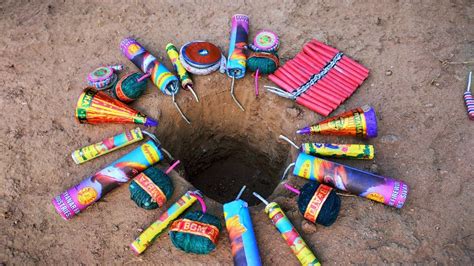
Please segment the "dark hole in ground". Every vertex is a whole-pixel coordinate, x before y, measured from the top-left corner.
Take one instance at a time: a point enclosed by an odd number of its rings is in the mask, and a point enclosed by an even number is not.
[[[243,185],[248,186],[241,198],[249,203],[249,205],[255,205],[260,203],[252,194],[253,190],[265,197],[270,196],[280,181],[280,173],[284,163],[281,158],[272,158],[263,151],[253,148],[242,142],[232,139],[223,138],[216,142],[210,141],[197,147],[187,154],[187,158],[183,158],[186,172],[186,178],[197,188],[204,193],[204,195],[221,203],[225,203],[234,200]]]

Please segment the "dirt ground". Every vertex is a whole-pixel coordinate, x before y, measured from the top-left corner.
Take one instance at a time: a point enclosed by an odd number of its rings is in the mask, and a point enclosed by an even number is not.
[[[435,263],[465,265],[473,263],[474,247],[473,163],[474,123],[468,120],[462,98],[468,70],[474,70],[474,5],[472,1],[319,1],[203,1],[147,3],[106,1],[0,1],[0,74],[1,152],[0,159],[1,173],[0,201],[1,215],[0,262],[8,264],[231,264],[232,258],[227,232],[223,229],[216,250],[209,255],[188,255],[174,248],[167,234],[163,234],[142,256],[134,256],[128,246],[141,230],[157,219],[162,210],[147,211],[139,208],[129,199],[128,185],[118,188],[73,220],[66,222],[55,212],[50,201],[53,197],[132,149],[128,147],[79,166],[69,158],[72,150],[113,135],[134,125],[79,125],[74,118],[74,108],[88,73],[102,64],[124,63],[129,71],[137,70],[121,53],[118,46],[122,38],[132,35],[169,66],[163,47],[170,41],[179,46],[190,40],[208,40],[227,51],[231,15],[238,13],[249,14],[251,37],[258,29],[272,29],[281,36],[280,56],[283,62],[293,57],[308,40],[316,38],[338,48],[371,69],[370,76],[355,94],[333,114],[369,103],[377,110],[380,137],[365,142],[375,145],[376,157],[374,161],[344,161],[347,164],[405,181],[411,188],[405,208],[399,210],[358,197],[343,197],[340,215],[335,224],[327,228],[308,224],[297,211],[296,197],[278,186],[278,176],[268,179],[269,199],[279,203],[318,257],[325,264]],[[147,93],[132,106],[159,120],[161,124],[155,132],[165,145],[184,164],[171,174],[176,189],[171,203],[193,186],[182,178],[206,169],[201,162],[212,163],[214,157],[204,157],[208,150],[216,154],[227,149],[229,153],[245,150],[258,151],[259,162],[280,174],[297,153],[277,140],[278,134],[285,134],[299,143],[305,140],[351,142],[360,140],[329,137],[297,137],[294,133],[296,129],[321,119],[318,115],[289,101],[264,92],[257,100],[253,94],[253,80],[250,75],[236,82],[237,96],[247,109],[244,114],[232,103],[228,92],[231,81],[225,75],[215,74],[193,78],[202,101],[196,104],[189,93],[181,92],[177,99],[194,124],[188,126],[180,119],[171,102],[149,83]],[[256,205],[251,211],[262,259],[265,265],[297,265],[297,261],[264,213],[262,205]],[[210,212],[222,218],[222,205],[207,197]],[[306,180],[291,176],[289,181],[296,186],[302,186]],[[260,84],[272,84],[268,79],[262,78]],[[236,191],[241,186],[228,184]],[[243,198],[251,199],[249,190]]]

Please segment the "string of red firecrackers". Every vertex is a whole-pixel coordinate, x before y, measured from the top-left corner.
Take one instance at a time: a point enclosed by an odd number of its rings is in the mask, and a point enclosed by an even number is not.
[[[280,87],[264,86],[271,92],[283,97],[294,100],[297,103],[306,107],[322,115],[327,116],[348,98],[349,98],[368,76],[369,71],[365,67],[346,56],[341,52],[316,40],[312,40],[304,46],[302,51],[284,65],[276,70],[274,74],[269,75],[269,79]]]

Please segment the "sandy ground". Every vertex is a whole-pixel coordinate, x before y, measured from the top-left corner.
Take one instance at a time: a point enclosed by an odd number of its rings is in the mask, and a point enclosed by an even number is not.
[[[322,262],[329,264],[435,263],[465,265],[473,263],[474,251],[473,163],[474,125],[467,118],[462,98],[467,70],[473,70],[474,50],[474,5],[471,1],[346,1],[233,1],[138,3],[48,1],[1,1],[0,6],[0,89],[1,136],[0,239],[0,262],[8,264],[136,264],[232,264],[228,233],[222,233],[216,250],[207,256],[188,255],[174,248],[166,233],[142,256],[135,257],[127,246],[142,230],[159,216],[162,210],[146,211],[138,208],[129,199],[128,186],[117,189],[72,221],[66,222],[55,213],[50,202],[51,198],[133,148],[129,147],[80,166],[75,165],[69,156],[72,150],[132,127],[132,125],[78,125],[74,119],[74,107],[89,71],[102,64],[124,63],[131,72],[136,68],[122,56],[118,48],[121,38],[135,36],[153,53],[163,58],[165,44],[171,41],[178,45],[196,39],[211,41],[227,51],[230,17],[236,13],[249,14],[251,33],[266,27],[279,33],[282,41],[280,52],[283,61],[293,57],[309,39],[316,38],[335,46],[371,69],[370,79],[335,113],[369,103],[377,110],[379,121],[379,137],[368,142],[376,146],[376,159],[372,162],[345,162],[351,165],[403,180],[411,186],[406,206],[399,210],[356,197],[344,197],[339,218],[332,227],[313,226],[303,221],[296,208],[296,197],[278,187],[270,197],[280,204]],[[276,140],[281,132],[295,139],[294,130],[322,118],[317,115],[288,101],[266,93],[255,99],[250,75],[236,83],[237,95],[248,109],[243,115],[228,97],[229,79],[217,73],[209,76],[195,77],[196,89],[203,99],[197,105],[188,93],[180,93],[179,101],[194,123],[189,127],[179,118],[168,97],[164,97],[150,83],[147,93],[132,106],[160,120],[161,124],[155,132],[172,153],[187,165],[192,164],[194,156],[209,147],[216,150],[222,137],[227,136],[261,152],[281,171],[297,154]],[[296,265],[297,261],[258,205],[251,210],[263,262],[268,265]],[[185,170],[182,166],[172,175],[176,188],[173,201],[193,185],[184,181]],[[318,137],[299,138],[295,141],[311,140],[352,142],[356,140]],[[221,205],[208,198],[211,213],[222,217]],[[290,176],[291,183],[301,187],[305,180]],[[261,84],[271,84],[267,79],[261,79]],[[276,186],[278,182],[272,179],[270,186]]]

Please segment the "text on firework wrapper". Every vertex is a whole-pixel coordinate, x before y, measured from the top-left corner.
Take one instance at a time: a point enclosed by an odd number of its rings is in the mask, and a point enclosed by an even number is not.
[[[315,192],[308,205],[304,214],[304,217],[308,220],[314,223],[316,223],[315,222],[324,203],[332,190],[332,188],[323,184],[321,184]]]
[[[143,173],[141,173],[135,177],[134,180],[141,188],[147,192],[150,196],[160,207],[164,205],[166,201],[166,197],[162,190],[146,175]]]
[[[170,228],[170,231],[192,234],[205,237],[209,239],[212,243],[216,244],[219,235],[219,231],[217,227],[213,225],[203,223],[187,219],[181,219],[174,221]]]

